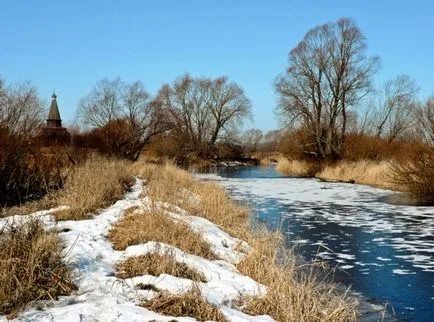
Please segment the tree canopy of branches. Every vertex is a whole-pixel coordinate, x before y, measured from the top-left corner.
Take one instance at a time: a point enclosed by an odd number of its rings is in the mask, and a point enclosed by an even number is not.
[[[165,84],[159,92],[155,102],[169,115],[173,133],[184,150],[189,153],[195,153],[201,156],[208,156],[214,152],[215,144],[233,130],[237,125],[241,125],[244,120],[251,117],[251,103],[240,86],[233,82],[229,82],[227,77],[220,77],[215,79],[205,78],[193,78],[187,74],[175,80],[172,85]]]
[[[6,86],[4,81],[0,80],[0,129],[14,135],[18,135],[22,138],[30,138],[37,134],[43,123],[45,111],[43,103],[38,94],[36,88],[27,83],[28,82],[15,85]]]
[[[377,137],[384,137],[390,142],[402,135],[411,127],[414,117],[413,109],[415,105],[415,95],[418,89],[417,88],[414,81],[407,75],[400,75],[392,80],[387,81],[384,85],[382,96],[379,101],[379,106],[374,116],[374,126]]]
[[[88,95],[81,99],[78,109],[78,116],[84,124],[93,128],[99,133],[102,138],[105,151],[118,157],[130,160],[137,160],[143,148],[149,141],[154,136],[167,130],[165,119],[161,111],[158,106],[152,103],[149,95],[140,81],[132,83],[125,83],[119,78],[113,80],[105,79],[98,81]]]
[[[318,26],[310,30],[296,47],[290,51],[288,60],[289,66],[286,72],[277,78],[276,89],[279,96],[278,113],[291,123],[303,127],[308,131],[311,138],[308,149],[312,149],[318,159],[336,159],[342,156],[342,148],[347,130],[349,110],[357,105],[371,90],[371,78],[377,72],[379,63],[378,57],[367,57],[366,52],[366,41],[364,36],[353,20],[346,18],[342,18],[336,22]]]
[[[431,97],[423,104],[416,109],[416,117],[418,130],[420,131],[420,135],[421,139],[430,144],[434,144],[434,97]]]

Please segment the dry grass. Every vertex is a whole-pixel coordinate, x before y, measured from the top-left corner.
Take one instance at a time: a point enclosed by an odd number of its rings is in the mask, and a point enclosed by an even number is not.
[[[388,161],[374,161],[362,160],[353,162],[343,161],[336,164],[327,166],[320,172],[316,176],[316,177],[327,180],[340,180],[345,181],[354,180],[356,183],[391,189],[397,189],[398,187],[390,181],[390,174],[392,166],[392,163]]]
[[[206,183],[200,182],[194,178],[187,172],[178,168],[169,162],[162,166],[150,164],[137,164],[135,171],[145,179],[148,194],[154,200],[163,201],[177,206],[185,210],[191,215],[203,217],[223,227],[229,233],[241,237],[243,232],[248,230],[248,226],[249,210],[231,201],[227,194],[216,183]]]
[[[162,274],[166,274],[181,278],[184,278],[199,282],[206,282],[206,280],[202,273],[200,273],[189,267],[184,263],[176,261],[175,257],[170,253],[158,254],[160,253],[151,253],[141,256],[131,257],[117,265],[117,277],[124,279],[145,275],[149,275],[158,276]]]
[[[192,214],[206,218],[219,225],[232,235],[248,242],[255,249],[238,266],[239,271],[268,286],[269,290],[267,296],[261,299],[249,299],[245,311],[251,314],[268,314],[279,321],[350,321],[356,319],[356,311],[355,302],[343,294],[338,293],[332,285],[320,281],[310,272],[300,275],[294,254],[290,253],[286,256],[285,265],[280,265],[282,258],[281,252],[282,246],[281,241],[278,235],[250,230],[248,209],[241,207],[231,200],[223,190],[215,184],[199,182],[186,172],[168,163],[162,166],[139,163],[135,165],[135,171],[145,178],[149,194],[152,198],[174,204],[186,210]],[[132,222],[130,226],[136,225]]]
[[[136,211],[127,211],[124,215],[114,226],[109,234],[109,238],[112,242],[115,250],[123,250],[129,246],[144,243],[151,241],[160,242],[174,246],[188,253],[204,257],[210,259],[216,259],[217,257],[212,251],[209,244],[203,240],[201,236],[190,229],[186,223],[169,218],[166,214],[159,210],[153,210],[144,212]]]
[[[291,160],[284,157],[281,157],[277,159],[278,163],[276,169],[276,170],[290,176],[303,177],[310,177],[314,176],[317,169],[314,165],[305,161],[301,161],[293,159]]]
[[[120,199],[126,191],[128,187],[132,185],[134,181],[134,177],[130,173],[130,164],[125,161],[113,160],[95,156],[90,158],[80,165],[76,166],[70,170],[65,187],[59,194],[56,202],[61,205],[67,205],[72,207],[68,210],[55,213],[56,220],[72,220],[89,219],[89,214],[100,208],[104,208]]]
[[[166,315],[178,317],[193,317],[200,321],[211,321],[224,322],[225,320],[223,314],[216,308],[204,300],[198,287],[194,287],[189,291],[179,295],[174,295],[166,293],[163,293],[158,297],[149,301],[142,302],[142,306],[150,310]]]
[[[279,235],[259,232],[249,241],[254,250],[237,266],[240,272],[251,277],[257,281],[268,286],[268,291],[265,297],[259,298],[244,298],[244,312],[253,315],[268,314],[278,321],[357,321],[356,308],[356,301],[337,291],[334,285],[324,282],[315,271],[319,268],[312,264],[301,271],[296,262],[294,253],[290,250],[282,255],[282,241]]]
[[[19,225],[15,224],[11,225],[0,232],[0,314],[6,314],[12,317],[27,304],[32,301],[55,299],[60,295],[67,295],[77,288],[72,284],[70,271],[63,261],[62,249],[58,234],[51,232],[46,232],[40,222],[35,220]]]

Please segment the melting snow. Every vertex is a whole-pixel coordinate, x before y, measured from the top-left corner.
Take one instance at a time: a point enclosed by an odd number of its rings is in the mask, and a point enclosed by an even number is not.
[[[202,294],[209,302],[218,305],[223,315],[230,321],[274,321],[270,316],[250,316],[230,307],[232,301],[240,296],[259,295],[265,294],[267,288],[246,276],[239,274],[233,264],[237,264],[250,249],[246,243],[230,236],[214,224],[202,218],[190,216],[184,212],[172,212],[168,215],[185,221],[195,230],[203,234],[204,239],[211,243],[213,250],[224,260],[210,261],[184,252],[172,246],[152,242],[128,247],[125,251],[115,251],[106,237],[112,224],[116,222],[125,210],[134,206],[148,208],[149,198],[140,198],[142,187],[141,181],[137,180],[131,191],[123,198],[91,219],[80,221],[67,221],[56,223],[51,214],[59,208],[38,212],[30,215],[4,218],[0,219],[0,229],[11,222],[18,222],[34,218],[40,218],[48,228],[56,226],[63,232],[59,234],[66,243],[67,260],[73,270],[78,291],[70,296],[61,297],[58,301],[46,301],[43,310],[31,308],[21,313],[15,320],[20,321],[158,321],[174,321],[173,317],[160,315],[137,305],[141,300],[156,297],[156,292],[134,289],[138,283],[149,283],[173,293],[187,291],[192,285],[192,281],[164,274],[157,277],[148,275],[125,280],[114,277],[114,266],[118,260],[151,252],[170,251],[181,261],[191,267],[201,271],[207,279],[207,283],[199,283]],[[191,318],[177,318],[176,321],[196,321]],[[5,317],[0,316],[0,321],[6,321]]]

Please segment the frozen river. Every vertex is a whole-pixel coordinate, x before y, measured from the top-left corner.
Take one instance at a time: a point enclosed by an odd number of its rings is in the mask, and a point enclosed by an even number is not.
[[[434,207],[418,207],[387,204],[384,199],[393,192],[365,186],[322,182],[314,179],[304,179],[283,177],[271,167],[251,167],[231,169],[219,169],[216,174],[208,176],[224,185],[234,199],[247,201],[259,221],[264,223],[272,230],[280,228],[285,235],[289,245],[298,245],[299,252],[308,260],[317,256],[328,261],[331,267],[339,266],[337,277],[339,281],[347,285],[352,285],[352,289],[374,302],[383,304],[387,302],[393,309],[399,321],[434,321]]]

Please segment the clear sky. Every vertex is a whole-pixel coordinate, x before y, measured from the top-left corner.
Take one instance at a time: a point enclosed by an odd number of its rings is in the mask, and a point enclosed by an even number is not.
[[[401,73],[409,74],[418,82],[422,99],[434,93],[434,2],[427,0],[341,1],[336,0],[286,1],[238,1],[234,0],[198,1],[86,1],[0,0],[0,76],[8,82],[30,80],[39,90],[40,95],[49,100],[52,90],[56,90],[62,117],[66,122],[72,122],[79,99],[88,93],[94,83],[101,78],[118,76],[127,81],[142,80],[150,93],[155,94],[163,83],[172,81],[186,71],[195,76],[215,76],[225,75],[242,86],[253,105],[254,121],[246,126],[267,130],[277,127],[274,112],[276,97],[273,90],[274,78],[286,68],[288,53],[311,27],[338,19],[344,16],[353,18],[367,37],[369,53],[380,55],[383,67],[376,79],[378,84]]]

